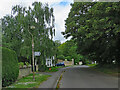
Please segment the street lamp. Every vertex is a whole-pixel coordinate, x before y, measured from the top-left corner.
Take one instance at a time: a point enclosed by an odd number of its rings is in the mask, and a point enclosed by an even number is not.
[[[32,37],[32,58],[33,70],[33,80],[35,80],[35,76],[34,69],[34,39],[33,35],[29,30],[28,28],[28,30],[29,33]],[[30,29],[35,29],[35,26],[31,26]]]

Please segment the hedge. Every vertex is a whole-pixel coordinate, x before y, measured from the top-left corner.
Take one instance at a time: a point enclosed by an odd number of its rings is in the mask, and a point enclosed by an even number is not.
[[[19,68],[17,56],[15,52],[15,51],[8,49],[8,48],[0,47],[0,50],[2,48],[2,86],[4,87],[9,85],[16,81],[17,78],[19,74]]]

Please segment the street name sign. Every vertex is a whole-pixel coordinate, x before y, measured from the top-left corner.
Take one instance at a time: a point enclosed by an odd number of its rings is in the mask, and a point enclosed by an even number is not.
[[[42,54],[39,52],[34,52],[35,57],[36,56],[40,56]]]

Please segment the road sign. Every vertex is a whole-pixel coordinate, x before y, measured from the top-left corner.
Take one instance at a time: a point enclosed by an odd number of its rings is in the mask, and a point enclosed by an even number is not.
[[[42,54],[39,52],[35,52],[34,55],[36,56],[40,56]]]

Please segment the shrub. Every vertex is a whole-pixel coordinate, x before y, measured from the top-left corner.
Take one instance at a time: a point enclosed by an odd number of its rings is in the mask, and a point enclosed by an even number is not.
[[[9,85],[13,83],[13,81],[14,83],[17,78],[19,74],[19,70],[18,61],[16,53],[12,50],[2,47],[0,47],[1,50],[2,48],[2,86],[4,87]]]
[[[20,62],[18,63],[20,68],[24,66],[24,63],[22,62]]]
[[[43,72],[47,69],[46,65],[39,65],[38,67],[38,71]]]
[[[25,64],[28,68],[29,64],[28,61],[27,63],[26,61]]]

